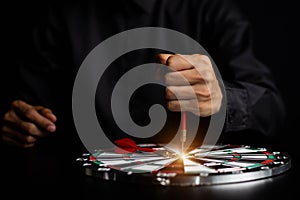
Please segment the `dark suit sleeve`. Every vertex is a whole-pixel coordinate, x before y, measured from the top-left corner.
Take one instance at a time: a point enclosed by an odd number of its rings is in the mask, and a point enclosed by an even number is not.
[[[71,85],[69,80],[73,74],[70,61],[70,53],[68,41],[65,36],[65,30],[63,30],[62,21],[53,6],[49,6],[44,8],[45,13],[36,21],[29,35],[30,44],[20,60],[16,64],[14,77],[15,86],[14,90],[15,92],[13,98],[23,100],[33,105],[41,105],[58,111],[58,107],[67,101],[71,100],[66,98],[68,97]]]
[[[274,136],[283,126],[286,114],[285,107],[273,77],[271,68],[260,62],[255,56],[252,47],[251,27],[247,19],[243,16],[235,5],[230,1],[223,1],[217,0],[211,3],[211,8],[208,8],[206,21],[209,32],[207,36],[209,42],[212,47],[210,50],[214,56],[216,63],[221,72],[225,87],[227,99],[227,110],[226,123],[224,128],[224,132],[230,134],[245,132],[249,133],[253,135]]]

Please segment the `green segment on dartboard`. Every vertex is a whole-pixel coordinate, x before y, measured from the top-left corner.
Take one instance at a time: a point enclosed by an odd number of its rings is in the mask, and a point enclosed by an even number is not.
[[[259,167],[263,166],[262,165],[261,163],[257,163],[253,165],[247,167],[247,169],[253,169]]]
[[[94,161],[94,163],[98,165],[103,164],[102,162],[98,161]]]

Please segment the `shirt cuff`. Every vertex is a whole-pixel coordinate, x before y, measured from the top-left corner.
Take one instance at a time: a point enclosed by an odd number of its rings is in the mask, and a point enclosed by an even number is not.
[[[247,126],[247,122],[249,117],[248,110],[248,94],[246,90],[245,89],[237,88],[226,88],[227,102],[226,122],[225,127],[226,127],[225,132],[237,131],[244,130]]]

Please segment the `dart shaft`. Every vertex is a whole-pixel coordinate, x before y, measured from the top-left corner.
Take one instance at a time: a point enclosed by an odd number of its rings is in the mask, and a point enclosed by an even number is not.
[[[182,130],[181,141],[181,152],[183,155],[184,151],[184,145],[186,141],[186,130]]]
[[[186,141],[186,112],[183,112],[182,115],[182,127],[181,140],[180,138],[181,144],[181,153],[184,154],[184,145]]]

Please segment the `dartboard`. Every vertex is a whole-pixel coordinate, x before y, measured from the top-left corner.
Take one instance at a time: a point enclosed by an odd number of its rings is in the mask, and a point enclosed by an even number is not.
[[[266,148],[242,145],[222,144],[211,146],[202,146],[184,154],[178,154],[162,145],[150,144],[139,144],[140,147],[152,148],[154,151],[150,152],[140,151],[121,153],[111,150],[96,150],[91,153],[85,153],[76,159],[83,168],[86,175],[105,180],[162,185],[169,186],[173,185],[186,186],[208,185],[249,181],[265,178],[277,175],[285,172],[291,168],[291,158],[287,153],[276,151],[272,151]]]

